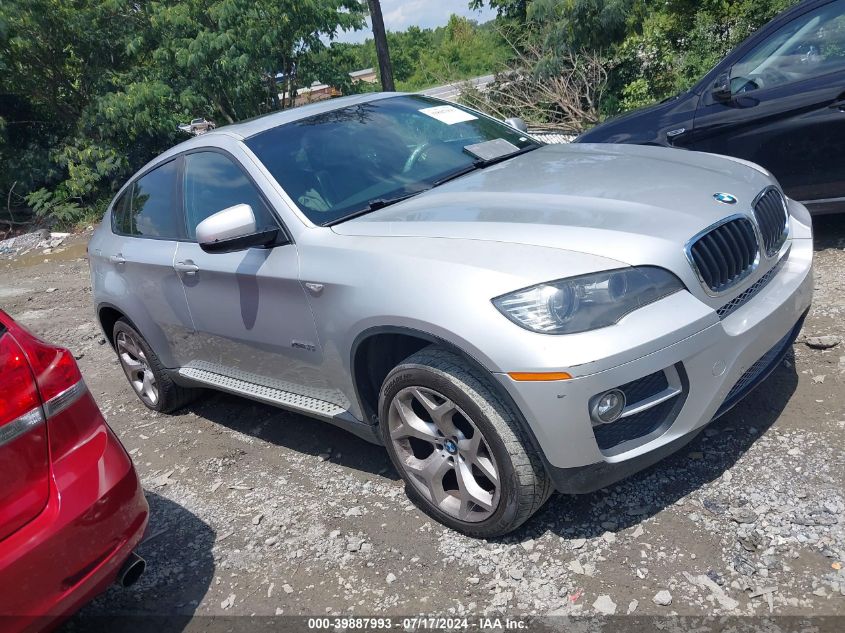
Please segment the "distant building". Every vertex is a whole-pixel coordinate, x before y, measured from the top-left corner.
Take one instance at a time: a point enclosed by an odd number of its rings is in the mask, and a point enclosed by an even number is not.
[[[342,95],[339,90],[331,86],[315,81],[308,87],[297,89],[294,104],[296,106],[320,101]],[[287,102],[290,94],[286,92],[279,95],[279,99]]]
[[[355,83],[360,81],[368,83],[376,83],[377,79],[377,75],[373,67],[360,70],[354,71],[348,73],[351,78]]]
[[[296,94],[293,105],[298,106],[323,100],[342,95],[341,91],[335,87],[322,83],[318,81],[314,81],[310,86],[302,88],[296,90]],[[377,82],[377,76],[373,67],[347,73],[354,83],[363,82],[372,84]],[[289,103],[289,92],[279,93],[278,98],[286,103]],[[277,80],[284,77],[280,72],[277,76]]]

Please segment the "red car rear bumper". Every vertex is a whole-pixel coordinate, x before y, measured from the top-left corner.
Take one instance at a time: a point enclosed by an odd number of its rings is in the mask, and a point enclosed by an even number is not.
[[[5,632],[40,631],[51,628],[113,583],[123,564],[142,538],[148,520],[149,508],[129,456],[107,425],[90,394],[86,392],[75,405],[51,420],[51,426],[66,424],[86,429],[78,445],[62,459],[53,463],[49,500],[41,513],[29,523],[0,542],[0,630]]]

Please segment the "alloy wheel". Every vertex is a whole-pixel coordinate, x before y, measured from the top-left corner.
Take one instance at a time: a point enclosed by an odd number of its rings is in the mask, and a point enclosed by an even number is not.
[[[155,407],[159,399],[159,392],[156,379],[144,352],[136,338],[128,332],[122,331],[115,337],[119,360],[130,383],[137,394],[143,401],[151,407]]]
[[[480,522],[490,517],[496,510],[499,503],[500,487],[499,471],[491,450],[481,431],[455,403],[439,392],[423,387],[406,387],[395,394],[389,409],[388,424],[391,440],[401,466],[418,491],[435,506],[452,517],[469,522]]]

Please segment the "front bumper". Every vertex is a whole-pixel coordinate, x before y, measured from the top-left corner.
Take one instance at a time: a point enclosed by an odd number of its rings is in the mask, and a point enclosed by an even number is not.
[[[130,458],[103,418],[93,399],[87,391],[77,404],[51,419],[50,424],[72,425],[92,429],[72,452],[53,466],[49,500],[41,514],[26,525],[0,542],[0,631],[9,632],[49,630],[113,583],[121,567],[142,538],[148,519],[149,508]]]
[[[640,310],[638,326],[647,325],[650,311],[655,320],[665,319],[667,310],[678,323],[678,340],[666,345],[664,336],[655,342],[654,349],[643,351],[642,344],[631,350],[630,357],[608,369],[577,376],[571,380],[551,382],[515,382],[504,373],[496,375],[526,419],[542,451],[549,472],[559,490],[565,492],[586,492],[606,486],[652,464],[691,441],[706,424],[724,413],[770,373],[788,351],[810,306],[813,284],[811,239],[793,239],[776,276],[745,304],[721,320],[715,316],[696,332],[688,335],[689,323],[683,320],[688,313],[701,323],[700,303],[687,293],[681,293]],[[589,416],[590,399],[602,392],[662,371],[677,377],[683,393],[662,407],[663,423],[654,424],[639,436],[628,437],[614,446],[601,445]],[[625,417],[609,426],[628,424]]]

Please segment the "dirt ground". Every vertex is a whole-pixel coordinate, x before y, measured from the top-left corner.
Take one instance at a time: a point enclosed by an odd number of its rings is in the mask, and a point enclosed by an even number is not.
[[[33,331],[74,351],[93,395],[134,459],[152,508],[149,536],[138,551],[148,562],[148,572],[132,589],[111,589],[68,624],[69,630],[135,630],[126,622],[115,628],[91,617],[118,613],[141,615],[437,615],[518,614],[845,615],[845,342],[821,351],[802,342],[809,335],[845,335],[845,217],[817,218],[815,303],[792,354],[757,391],[676,455],[612,488],[584,496],[557,495],[517,533],[496,541],[475,541],[441,527],[411,505],[384,451],[324,423],[213,391],[178,415],[152,414],[136,399],[95,322],[85,251],[86,234],[70,237],[46,253],[40,248],[12,258],[0,255],[0,306]]]

